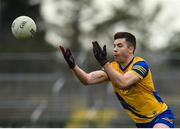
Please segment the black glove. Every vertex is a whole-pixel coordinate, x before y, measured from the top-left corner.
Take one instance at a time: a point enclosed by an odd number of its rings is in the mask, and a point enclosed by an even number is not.
[[[103,51],[102,49],[99,45],[97,41],[93,41],[95,42],[92,42],[93,46],[93,52],[95,57],[100,64],[102,66],[108,62],[107,58],[106,45],[103,46]]]
[[[59,47],[60,49],[64,57],[64,58],[68,64],[71,69],[73,69],[75,66],[75,61],[73,56],[69,48],[65,49],[64,47],[60,46]]]

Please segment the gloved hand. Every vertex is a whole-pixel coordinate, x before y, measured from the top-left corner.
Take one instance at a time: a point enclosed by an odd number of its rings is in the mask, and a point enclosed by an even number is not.
[[[103,46],[103,51],[102,49],[99,45],[97,41],[93,41],[95,42],[92,42],[93,46],[93,52],[95,57],[100,64],[102,66],[108,62],[107,58],[106,45]]]
[[[64,47],[60,46],[59,47],[60,49],[64,57],[64,58],[68,64],[71,69],[73,69],[75,66],[75,61],[73,56],[69,48],[65,49]]]

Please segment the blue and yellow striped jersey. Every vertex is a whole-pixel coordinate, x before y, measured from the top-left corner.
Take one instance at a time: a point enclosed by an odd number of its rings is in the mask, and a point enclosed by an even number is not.
[[[116,95],[123,107],[127,112],[134,122],[139,123],[146,123],[151,121],[159,114],[163,112],[167,109],[167,105],[163,102],[159,95],[155,90],[151,72],[147,62],[142,58],[140,57],[134,57],[125,68],[123,68],[115,61],[111,62],[111,66],[117,71],[122,74],[127,73],[125,72],[130,71],[136,75],[140,78],[140,81],[139,81],[133,85],[127,88],[122,90],[116,87],[116,83],[112,82],[113,87]]]

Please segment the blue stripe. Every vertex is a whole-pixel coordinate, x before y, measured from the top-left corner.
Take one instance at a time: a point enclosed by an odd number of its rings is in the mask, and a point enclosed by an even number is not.
[[[160,96],[158,92],[154,91],[153,94],[158,101],[158,102],[163,103],[163,101]]]
[[[136,113],[141,111],[139,111],[127,103],[119,94],[115,92],[116,95],[124,109],[128,110],[135,115],[140,118],[152,119],[150,118],[152,117],[149,117]],[[136,111],[136,112],[135,113],[135,111]]]
[[[133,70],[143,77],[145,77],[143,73],[140,71],[136,69],[133,69]]]

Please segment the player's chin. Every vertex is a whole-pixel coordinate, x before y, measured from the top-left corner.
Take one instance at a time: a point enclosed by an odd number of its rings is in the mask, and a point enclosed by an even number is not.
[[[121,59],[117,57],[115,57],[114,60],[119,63],[122,63]]]

